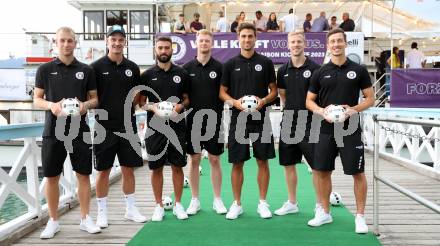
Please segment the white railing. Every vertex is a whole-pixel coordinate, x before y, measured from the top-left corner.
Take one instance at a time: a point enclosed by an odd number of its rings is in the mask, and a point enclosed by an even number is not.
[[[410,190],[396,183],[389,179],[384,175],[380,174],[379,154],[380,144],[380,129],[384,127],[379,123],[387,122],[391,123],[406,124],[422,126],[422,125],[430,127],[440,127],[440,121],[436,120],[416,119],[404,119],[401,117],[391,117],[374,113],[373,119],[375,135],[374,139],[373,178],[373,230],[376,236],[380,236],[379,227],[379,213],[380,215],[379,206],[380,198],[379,182],[405,195],[415,201],[439,214],[440,214],[440,206],[433,201],[429,200]],[[439,142],[437,137],[434,142]]]
[[[419,124],[413,124],[403,123],[405,119],[414,120],[440,120],[440,109],[397,108],[372,108],[362,113],[362,124],[366,149],[373,151],[374,145],[374,117],[391,117],[404,120],[401,122],[395,122],[381,121],[379,127],[379,152],[381,156],[387,157],[422,169],[428,171],[435,173],[440,176],[440,127],[425,127]],[[422,163],[426,162],[433,162],[433,168]]]
[[[27,205],[28,208],[26,213],[12,220],[0,225],[0,242],[8,236],[8,234],[28,223],[32,219],[47,215],[47,205],[43,203],[43,189],[46,181],[44,178],[40,183],[38,168],[41,164],[41,150],[37,143],[37,139],[41,138],[42,132],[44,127],[43,123],[32,123],[30,124],[20,124],[0,126],[0,141],[21,139],[24,141],[24,145],[20,153],[10,169],[9,173],[0,168],[0,208],[4,205],[5,201],[9,194],[14,194]],[[63,207],[76,200],[76,188],[77,190],[76,178],[70,163],[70,158],[66,158],[64,165],[64,171],[60,179],[60,185],[62,188],[60,191],[60,199],[59,208]],[[25,166],[26,170],[26,185],[27,189],[17,182],[17,177]],[[111,174],[111,178],[120,174],[120,169],[117,160],[113,168]],[[91,177],[91,183],[93,189],[95,186],[95,182],[96,172],[94,168]]]

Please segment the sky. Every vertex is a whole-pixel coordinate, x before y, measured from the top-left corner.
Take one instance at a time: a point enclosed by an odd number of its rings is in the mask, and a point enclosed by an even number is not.
[[[17,57],[25,56],[26,52],[26,39],[24,34],[24,30],[34,32],[54,32],[59,26],[69,26],[78,32],[82,32],[82,23],[80,11],[68,4],[66,0],[2,0],[2,13],[0,16],[0,21],[3,25],[0,29],[0,59],[8,59],[10,52]],[[440,0],[397,0],[396,7],[409,12],[412,14],[425,19],[440,23],[440,16],[436,10],[440,10]]]

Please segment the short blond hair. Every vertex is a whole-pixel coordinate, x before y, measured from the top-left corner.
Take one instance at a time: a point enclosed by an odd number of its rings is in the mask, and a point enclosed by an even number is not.
[[[305,36],[304,31],[300,30],[301,31],[292,31],[288,33],[288,38],[294,36],[301,36],[305,42]]]
[[[76,40],[76,34],[72,28],[65,26],[58,28],[56,32],[57,37],[59,33],[70,33],[74,40]]]
[[[203,35],[207,35],[211,36],[212,39],[213,35],[212,32],[206,29],[203,29],[199,30],[196,34],[196,36]]]

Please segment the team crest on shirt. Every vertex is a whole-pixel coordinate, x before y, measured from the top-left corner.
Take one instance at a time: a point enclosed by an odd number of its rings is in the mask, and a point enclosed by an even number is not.
[[[131,77],[133,75],[131,70],[130,69],[126,69],[125,71],[125,75],[128,77]]]
[[[84,79],[84,73],[82,72],[77,72],[75,75],[77,79],[81,80]]]
[[[356,76],[357,76],[355,71],[349,71],[347,74],[347,78],[352,79],[356,78]]]
[[[181,81],[181,77],[177,75],[173,77],[173,81],[176,83],[180,83]]]
[[[311,75],[311,71],[309,70],[307,70],[303,72],[303,77],[305,78],[309,78]]]
[[[211,71],[209,74],[209,76],[211,79],[215,79],[217,77],[217,73],[215,71]]]
[[[261,71],[262,70],[262,66],[260,64],[256,64],[258,65],[255,65],[255,70],[257,71]]]

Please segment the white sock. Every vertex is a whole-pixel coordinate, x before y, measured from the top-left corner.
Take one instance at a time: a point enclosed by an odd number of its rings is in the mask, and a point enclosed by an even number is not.
[[[266,203],[266,200],[261,200],[260,198],[259,202],[262,203]]]
[[[54,220],[53,218],[50,218],[47,223],[50,223],[48,222],[58,224],[58,220]]]
[[[134,193],[130,194],[127,194],[123,197],[125,197],[126,206],[127,208],[131,208],[135,206],[135,197]]]
[[[81,220],[82,222],[86,220],[89,216],[88,214],[83,218],[81,218]]]
[[[99,211],[106,211],[107,209],[107,197],[103,197],[101,198],[97,198],[98,210]]]

